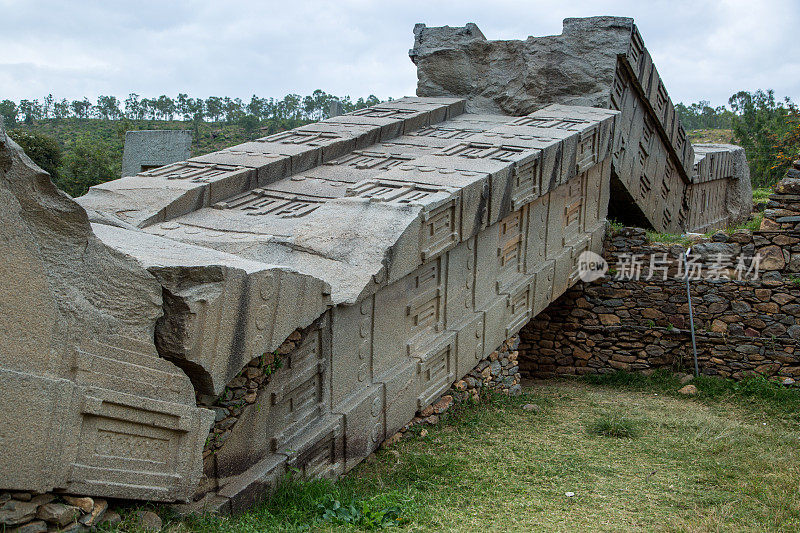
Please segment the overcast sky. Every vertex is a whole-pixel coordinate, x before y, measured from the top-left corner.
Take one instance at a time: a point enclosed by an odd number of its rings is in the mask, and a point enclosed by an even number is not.
[[[719,106],[735,91],[773,88],[777,94],[800,102],[800,4],[797,0],[649,1],[645,0],[565,1],[526,0],[386,1],[350,0],[215,1],[199,0],[74,1],[0,0],[0,99],[40,98],[48,93],[70,99],[108,94],[123,98],[132,91],[146,97],[185,92],[194,97],[227,96],[249,100],[250,95],[281,97],[288,93],[307,94],[318,88],[336,95],[398,97],[415,93],[416,71],[406,52],[413,45],[413,23],[458,26],[474,21],[489,39],[516,39],[561,33],[561,20],[566,17],[614,15],[634,17],[674,102],[706,99]]]

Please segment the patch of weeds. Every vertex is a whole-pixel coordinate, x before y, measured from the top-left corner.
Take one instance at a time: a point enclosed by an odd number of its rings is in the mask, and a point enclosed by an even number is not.
[[[637,423],[633,420],[622,415],[616,414],[607,414],[601,416],[594,420],[588,428],[588,432],[590,435],[620,438],[635,438],[638,434]]]
[[[800,287],[800,276],[796,275],[790,275],[786,277],[789,281],[797,287]]]
[[[743,223],[741,226],[742,229],[747,229],[751,231],[756,231],[760,230],[762,221],[764,216],[763,213],[755,213],[751,219]]]
[[[772,188],[768,187],[753,188],[753,201],[756,202],[765,201],[769,200],[769,196],[774,193],[773,192]]]
[[[402,517],[400,508],[396,506],[377,509],[373,508],[369,502],[365,501],[353,502],[348,505],[344,505],[332,496],[328,496],[325,500],[317,505],[322,520],[334,525],[351,525],[363,529],[370,530],[401,526],[407,521]]]
[[[612,219],[607,219],[607,228],[606,235],[612,235],[622,230],[626,226],[621,222],[619,222]]]
[[[680,234],[661,233],[648,230],[646,233],[648,243],[680,244],[687,247],[691,245],[692,241],[687,236]]]

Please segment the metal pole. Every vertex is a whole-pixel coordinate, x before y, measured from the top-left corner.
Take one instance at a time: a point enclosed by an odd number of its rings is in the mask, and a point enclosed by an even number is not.
[[[688,305],[689,305],[689,312],[691,336],[693,352],[694,362],[695,377],[699,377],[699,369],[696,345],[695,336],[695,329],[693,319],[693,311],[690,288],[688,265],[688,258],[691,248],[688,248],[684,255],[686,285]]]

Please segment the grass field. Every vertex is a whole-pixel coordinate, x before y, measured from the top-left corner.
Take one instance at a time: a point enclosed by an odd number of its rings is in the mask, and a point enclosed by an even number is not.
[[[203,516],[167,521],[168,531],[322,531],[371,529],[376,523],[395,524],[408,531],[797,531],[800,527],[800,431],[800,394],[760,380],[739,384],[711,379],[695,380],[701,393],[690,398],[675,393],[681,384],[667,374],[646,378],[625,373],[582,381],[533,382],[520,398],[495,397],[479,405],[466,405],[448,412],[438,426],[427,427],[427,434],[407,438],[388,450],[382,450],[338,482],[287,482],[271,501],[243,515],[232,517]],[[527,402],[539,406],[539,412],[522,409]]]

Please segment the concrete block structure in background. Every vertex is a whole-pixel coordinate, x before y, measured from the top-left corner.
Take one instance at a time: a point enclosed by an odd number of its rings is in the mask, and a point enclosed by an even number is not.
[[[192,135],[190,131],[184,130],[137,130],[126,132],[122,165],[122,176],[133,176],[143,172],[184,160],[188,159],[191,153]]]

